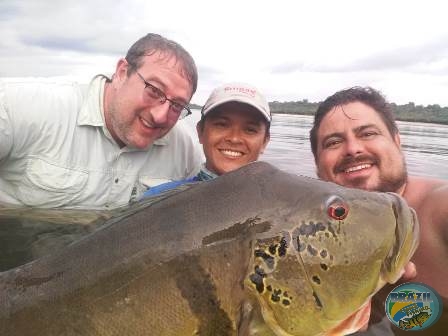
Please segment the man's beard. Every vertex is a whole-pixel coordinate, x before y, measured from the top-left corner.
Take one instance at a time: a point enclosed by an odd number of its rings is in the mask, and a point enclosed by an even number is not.
[[[406,163],[403,156],[401,156],[401,168],[396,172],[392,175],[387,173],[387,171],[385,175],[380,169],[380,174],[376,185],[368,185],[368,179],[361,177],[351,180],[349,185],[346,186],[350,187],[372,191],[389,192],[397,192],[407,181],[407,170]],[[337,165],[335,171],[340,174],[344,174],[345,169],[344,167],[358,163],[367,162],[371,162],[379,168],[380,163],[379,160],[370,157],[364,156],[352,158],[345,158],[341,163]]]
[[[406,164],[403,160],[403,168],[397,175],[388,177],[384,177],[380,176],[380,180],[378,185],[375,189],[377,190],[375,191],[388,192],[398,192],[401,187],[406,184],[407,180],[407,171]]]

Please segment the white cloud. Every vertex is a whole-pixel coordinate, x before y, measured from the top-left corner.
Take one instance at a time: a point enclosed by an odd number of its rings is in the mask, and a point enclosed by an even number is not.
[[[0,8],[0,76],[70,76],[86,82],[97,72],[113,72],[117,60],[124,55],[133,42],[148,32],[157,32],[182,44],[195,57],[199,70],[199,86],[192,102],[203,103],[213,87],[227,81],[247,81],[259,87],[270,100],[302,100],[318,101],[340,89],[355,85],[371,85],[383,91],[390,100],[399,103],[437,104],[448,106],[447,84],[448,60],[448,27],[446,23],[444,1],[393,1],[379,0],[372,2],[349,0],[282,1],[262,0],[228,0],[224,2],[171,0],[163,1],[130,0],[122,1],[96,0],[61,1],[1,0]]]

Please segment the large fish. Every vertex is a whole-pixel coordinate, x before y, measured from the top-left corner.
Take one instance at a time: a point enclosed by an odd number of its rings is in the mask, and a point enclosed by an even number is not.
[[[150,199],[137,204],[90,235],[52,254],[0,274],[0,334],[10,336],[93,335],[315,335],[331,331],[350,315],[368,302],[369,298],[385,283],[397,280],[417,245],[418,225],[415,214],[398,195],[390,193],[376,193],[343,188],[334,184],[286,173],[266,163],[257,162],[213,180],[185,187],[154,200]]]

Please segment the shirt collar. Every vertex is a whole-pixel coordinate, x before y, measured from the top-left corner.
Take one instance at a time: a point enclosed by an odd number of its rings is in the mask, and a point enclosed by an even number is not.
[[[206,168],[205,163],[202,163],[200,171],[197,176],[199,180],[204,181],[213,179],[219,176],[215,173]]]
[[[108,80],[108,77],[100,74],[94,77],[88,86],[83,93],[84,98],[77,121],[78,125],[83,126],[83,125],[96,126],[105,128],[104,114],[103,110],[103,105],[104,89],[106,80]]]

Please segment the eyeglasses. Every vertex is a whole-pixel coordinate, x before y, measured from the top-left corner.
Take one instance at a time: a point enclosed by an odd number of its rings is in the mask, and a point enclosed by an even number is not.
[[[181,119],[191,114],[192,113],[188,106],[178,102],[172,100],[168,98],[164,92],[155,86],[145,80],[143,76],[138,72],[136,70],[136,73],[145,84],[145,89],[148,94],[147,96],[152,103],[158,102],[160,104],[164,104],[167,100],[169,103],[171,112],[175,113],[177,118]]]

